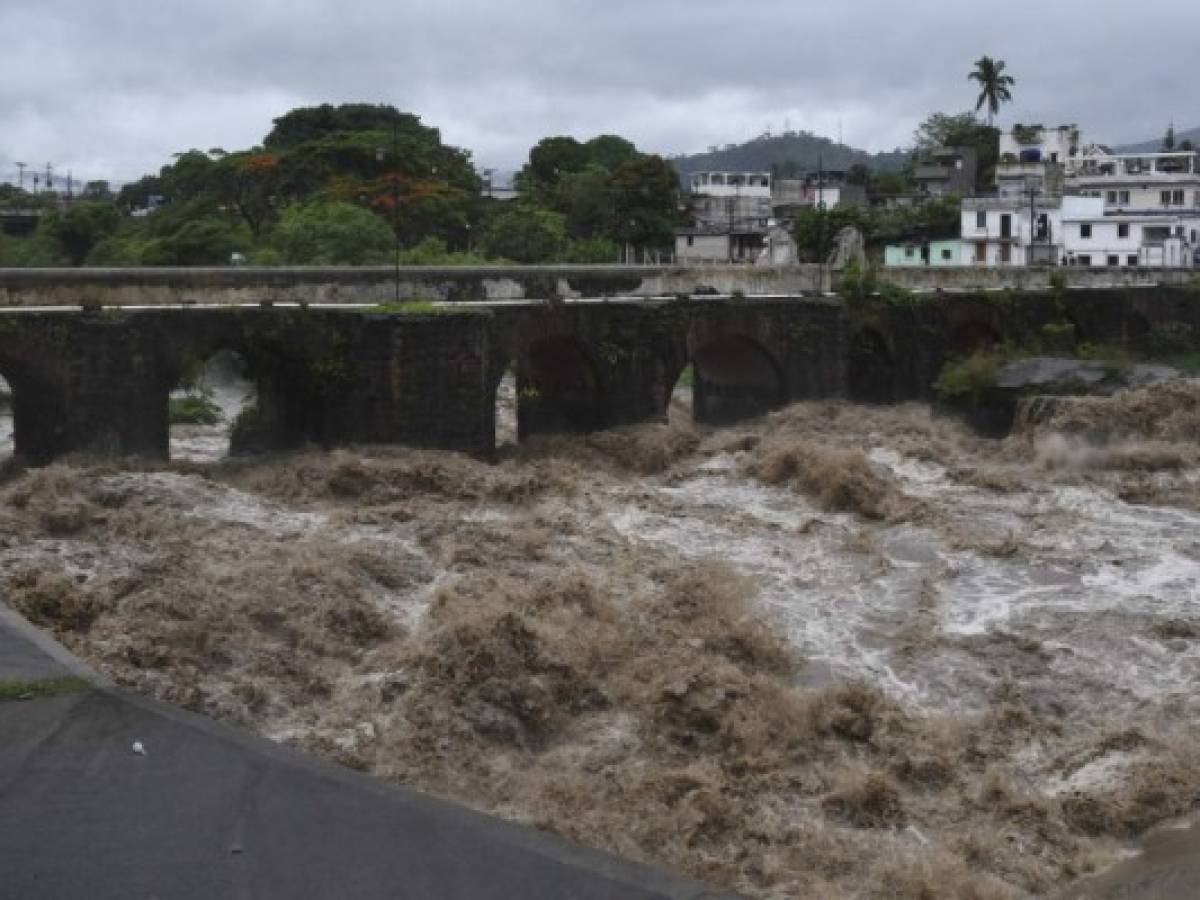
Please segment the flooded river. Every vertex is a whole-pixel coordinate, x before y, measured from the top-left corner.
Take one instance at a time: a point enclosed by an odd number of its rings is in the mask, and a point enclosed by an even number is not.
[[[173,433],[173,453],[189,464],[112,469],[57,466],[10,481],[0,506],[0,589],[118,681],[369,771],[759,896],[1047,897],[1132,854],[1144,829],[1189,814],[1200,794],[1200,466],[1197,425],[1153,389],[1102,414],[1117,433],[1101,439],[1069,419],[1045,422],[1004,442],[983,441],[923,408],[803,404],[740,427],[700,432],[687,423],[684,399],[669,424],[511,447],[496,466],[444,454],[373,449],[196,465],[225,455],[227,423]],[[242,388],[213,396],[231,411],[245,399]],[[516,432],[502,389],[502,433]]]

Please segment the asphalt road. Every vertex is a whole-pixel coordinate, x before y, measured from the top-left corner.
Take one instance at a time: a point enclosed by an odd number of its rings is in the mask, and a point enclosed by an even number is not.
[[[516,898],[672,900],[727,897],[694,882],[628,862],[318,761],[245,733],[102,684],[59,696],[0,702],[0,897],[4,900],[113,900],[213,898]],[[87,671],[5,610],[0,615],[0,681],[31,680]]]

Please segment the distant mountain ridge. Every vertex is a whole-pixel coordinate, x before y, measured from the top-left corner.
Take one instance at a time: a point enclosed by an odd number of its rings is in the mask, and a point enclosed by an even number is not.
[[[850,147],[810,133],[794,131],[775,136],[765,136],[702,153],[674,157],[669,160],[684,178],[697,171],[770,171],[776,166],[801,170],[815,171],[820,163],[826,170],[845,170],[860,163],[876,170],[898,170],[908,160],[909,152],[902,150],[874,153]]]
[[[1122,145],[1115,148],[1116,152],[1123,153],[1145,153],[1158,152],[1161,148],[1163,137],[1161,136],[1155,139],[1137,143]],[[1175,132],[1176,147],[1184,140],[1190,140],[1195,147],[1200,148],[1200,126],[1187,130]]]

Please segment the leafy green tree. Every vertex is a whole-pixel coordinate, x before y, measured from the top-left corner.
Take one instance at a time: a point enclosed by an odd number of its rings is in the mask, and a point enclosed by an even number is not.
[[[572,238],[587,239],[612,232],[615,216],[613,175],[601,165],[592,164],[580,172],[567,175],[560,182],[552,197],[551,206],[565,216],[567,230]]]
[[[914,136],[918,153],[942,146],[962,146],[975,148],[977,161],[976,188],[983,189],[992,184],[996,165],[999,155],[999,131],[992,126],[979,124],[972,112],[953,114],[934,112],[917,129]]]
[[[587,264],[602,264],[619,262],[621,249],[611,238],[599,236],[590,238],[570,241],[568,245],[561,255],[561,260],[566,263]]]
[[[484,251],[487,255],[526,264],[544,263],[556,259],[565,248],[567,241],[564,217],[560,214],[528,204],[515,203],[508,206],[492,218],[485,228],[481,243]]]
[[[680,221],[681,195],[678,176],[673,166],[657,155],[643,155],[622,164],[612,175],[615,226],[613,236],[640,249],[663,248],[672,245],[675,227]]]
[[[45,217],[39,226],[39,230],[55,241],[64,256],[75,266],[82,265],[91,250],[100,240],[116,231],[120,222],[120,214],[116,206],[109,203],[87,202],[73,205],[61,211],[57,211]]]
[[[857,227],[867,239],[872,235],[871,223],[867,215],[856,207],[836,207],[829,209],[812,206],[801,207],[795,216],[793,235],[799,253],[804,261],[824,263],[833,251],[838,233],[845,227]]]
[[[55,267],[65,265],[68,261],[55,241],[40,230],[29,236],[13,237],[0,233],[0,267]]]
[[[390,261],[394,248],[394,237],[388,225],[377,215],[361,207],[345,202],[312,201],[287,207],[274,231],[274,239],[286,262],[294,264],[358,265]]]
[[[170,235],[149,240],[142,251],[142,264],[158,266],[182,266],[225,265],[229,263],[232,253],[248,247],[250,243],[249,237],[240,231],[236,224],[227,217],[208,217],[189,220]]]
[[[1012,97],[1010,89],[1015,83],[1015,79],[1004,73],[1007,64],[1002,60],[994,60],[986,55],[975,61],[975,68],[967,75],[968,79],[977,82],[980,87],[980,93],[975,108],[976,112],[986,104],[988,113],[987,123],[989,127],[993,124],[994,115],[998,113],[1001,103],[1011,101]]]
[[[563,177],[583,170],[589,163],[587,148],[575,139],[568,136],[555,136],[542,139],[530,151],[528,162],[517,174],[515,181],[522,193],[540,202],[547,202]]]
[[[273,216],[276,199],[280,191],[280,157],[272,152],[243,151],[230,154],[221,154],[212,172],[214,191],[221,202],[238,213],[255,237],[259,236]]]
[[[394,106],[356,103],[335,106],[328,104],[293,109],[273,121],[273,127],[263,140],[263,147],[277,153],[298,148],[309,142],[340,134],[389,131],[394,125],[406,134],[423,130],[418,116],[399,112]]]
[[[583,145],[586,154],[587,164],[599,166],[611,172],[624,163],[633,159],[640,155],[635,145],[631,142],[616,135],[604,134],[591,139]]]

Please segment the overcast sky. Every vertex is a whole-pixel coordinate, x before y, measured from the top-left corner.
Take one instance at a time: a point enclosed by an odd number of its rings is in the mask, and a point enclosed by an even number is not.
[[[89,178],[131,179],[158,169],[174,152],[193,147],[245,148],[261,140],[275,117],[298,105],[357,101],[393,103],[441,129],[445,140],[471,150],[479,166],[516,168],[536,140],[549,134],[619,133],[660,154],[697,151],[791,126],[836,138],[840,124],[845,143],[874,150],[909,144],[915,125],[932,110],[960,111],[976,99],[965,73],[982,53],[1005,59],[1018,84],[999,122],[1079,123],[1086,139],[1118,143],[1156,137],[1172,118],[1181,130],[1200,124],[1189,98],[1199,12],[1188,4],[1155,0],[1119,4],[1106,0],[1006,0],[1002,3],[872,0],[762,0],[743,4],[712,0],[176,0],[0,0],[0,180],[12,177],[16,160]]]

